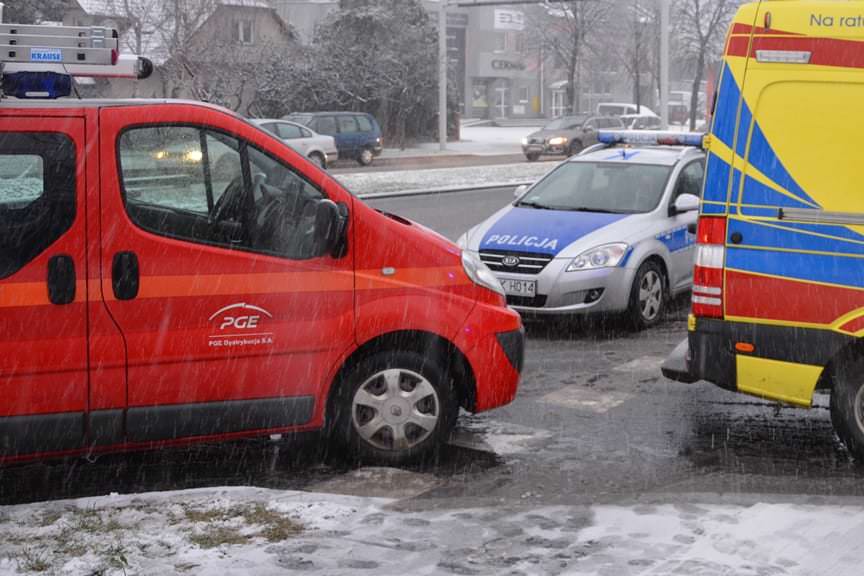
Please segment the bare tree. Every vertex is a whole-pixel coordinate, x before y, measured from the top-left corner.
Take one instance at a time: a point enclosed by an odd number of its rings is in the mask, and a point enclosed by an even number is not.
[[[568,72],[567,97],[573,113],[578,112],[581,84],[581,64],[591,44],[600,33],[614,8],[614,0],[549,0],[539,18],[535,18],[532,27],[535,33],[543,43],[544,49],[565,66]]]
[[[643,80],[647,78],[652,87],[656,86],[658,60],[655,58],[654,49],[659,31],[659,17],[656,13],[656,3],[652,0],[630,0],[629,4],[618,8],[616,14],[619,25],[614,27],[617,40],[614,44],[619,61],[631,80],[633,87],[633,102],[638,106],[644,105],[649,98],[642,90]]]
[[[695,129],[700,90],[709,54],[720,52],[726,28],[738,4],[737,0],[679,0],[676,4],[676,39],[681,56],[691,61],[694,67],[694,75],[691,94],[690,111],[690,130]]]

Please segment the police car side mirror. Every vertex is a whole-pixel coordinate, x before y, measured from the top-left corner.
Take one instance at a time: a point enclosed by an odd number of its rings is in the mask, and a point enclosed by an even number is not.
[[[514,192],[514,199],[518,199],[528,190],[528,186],[523,184],[517,187]]]
[[[699,210],[700,200],[698,196],[686,193],[680,195],[675,201],[673,207],[673,215],[691,212]]]

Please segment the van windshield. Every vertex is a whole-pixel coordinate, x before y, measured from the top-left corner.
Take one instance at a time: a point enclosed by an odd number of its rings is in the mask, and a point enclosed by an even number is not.
[[[550,122],[544,126],[543,130],[558,130],[567,128],[574,125],[583,123],[587,117],[581,116],[571,116],[569,117],[565,117],[559,118]]]
[[[569,162],[561,166],[539,182],[516,206],[552,210],[616,213],[646,213],[655,209],[662,196],[671,171],[671,167],[654,165],[610,162]]]

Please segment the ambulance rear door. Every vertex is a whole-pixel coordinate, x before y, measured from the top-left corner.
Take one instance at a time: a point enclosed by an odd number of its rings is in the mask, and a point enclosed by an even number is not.
[[[855,334],[864,331],[864,198],[861,188],[861,151],[864,121],[860,108],[864,98],[864,21],[858,26],[846,25],[859,21],[860,3],[820,3],[817,11],[811,2],[762,2],[757,20],[762,26],[755,29],[743,93],[738,155],[743,155],[741,176],[730,196],[725,283],[727,319],[793,328],[820,328]],[[805,353],[795,361],[810,363]]]

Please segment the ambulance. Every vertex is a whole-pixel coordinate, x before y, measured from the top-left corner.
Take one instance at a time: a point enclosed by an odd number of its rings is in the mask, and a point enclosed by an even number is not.
[[[864,459],[864,195],[861,185],[864,87],[864,1],[773,1],[765,0],[740,6],[727,39],[712,126],[707,145],[707,169],[698,229],[689,335],[668,360],[663,370],[668,377],[687,382],[706,380],[727,389],[793,405],[810,407],[816,390],[830,391],[831,417],[837,433],[852,454]]]
[[[118,55],[116,30],[0,24],[0,53],[6,97],[0,101],[0,459],[6,462],[320,430],[360,458],[397,464],[433,453],[447,440],[460,407],[476,413],[509,403],[515,396],[522,366],[524,335],[519,314],[507,307],[502,287],[482,261],[433,232],[404,219],[368,207],[284,142],[226,109],[198,102],[143,100],[74,100],[70,75],[142,77],[152,69],[148,62]]]

